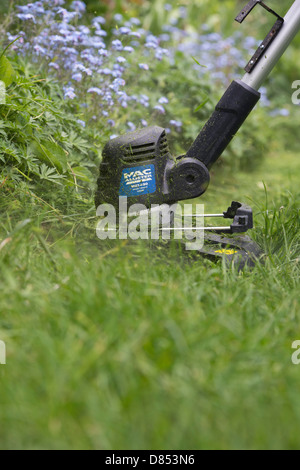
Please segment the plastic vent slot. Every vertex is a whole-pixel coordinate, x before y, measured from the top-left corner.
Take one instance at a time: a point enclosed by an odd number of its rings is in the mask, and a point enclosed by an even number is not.
[[[125,162],[129,162],[133,163],[142,161],[143,160],[150,160],[155,159],[155,142],[141,145],[131,145],[125,148],[125,153],[124,151],[123,159]]]
[[[166,134],[165,131],[162,135],[160,142],[160,155],[163,156],[168,153],[169,153],[169,148]]]

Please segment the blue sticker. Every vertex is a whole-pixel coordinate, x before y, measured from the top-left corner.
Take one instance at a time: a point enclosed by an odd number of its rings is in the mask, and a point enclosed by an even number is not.
[[[156,192],[155,166],[153,164],[147,165],[123,169],[122,174],[119,195],[128,197],[140,195],[149,194]]]

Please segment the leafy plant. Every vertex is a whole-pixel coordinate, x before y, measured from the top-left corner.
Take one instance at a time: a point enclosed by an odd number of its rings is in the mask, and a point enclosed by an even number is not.
[[[6,35],[16,56],[3,65],[9,83],[13,78],[11,63],[15,63],[17,74],[14,85],[9,86],[6,107],[0,110],[0,117],[2,161],[13,170],[14,178],[36,182],[46,173],[39,166],[44,165],[52,171],[48,175],[54,184],[79,189],[87,183],[91,185],[95,180],[101,151],[106,140],[139,127],[154,124],[164,126],[170,135],[171,146],[176,154],[185,152],[209,117],[222,93],[244,65],[250,49],[257,45],[252,37],[243,37],[240,32],[226,38],[221,33],[212,33],[208,24],[199,31],[185,28],[192,8],[183,4],[181,10],[164,3],[159,7],[164,9],[164,22],[156,36],[144,28],[139,18],[129,18],[125,12],[107,18],[85,15],[85,2],[43,1],[16,7],[14,25]],[[270,128],[264,125],[269,118],[268,100],[263,89],[262,106],[257,108],[254,117],[250,117],[225,153],[222,161],[233,169],[254,167],[271,148],[272,138]],[[207,14],[212,14],[219,10],[211,5]],[[135,13],[134,5],[129,11]],[[147,25],[147,15],[143,20]],[[276,117],[271,121],[276,124]]]
[[[90,139],[90,131],[83,129],[76,116],[79,109],[64,102],[62,90],[54,80],[43,76],[34,76],[32,68],[16,57],[15,60],[2,62],[4,73],[0,76],[6,80],[7,90],[6,103],[0,106],[0,157],[2,164],[2,178],[8,176],[18,182],[20,175],[30,182],[41,180],[46,180],[59,185],[74,186],[78,189],[82,188],[85,183],[91,183],[92,177],[90,170],[96,166],[98,155],[97,145],[101,144],[101,138],[94,135]]]

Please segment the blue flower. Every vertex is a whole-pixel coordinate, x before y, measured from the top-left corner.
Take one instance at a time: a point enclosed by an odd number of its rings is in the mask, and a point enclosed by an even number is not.
[[[113,82],[109,87],[115,92],[119,92],[119,88],[122,86],[125,86],[126,83],[124,79],[120,78],[116,78]]]
[[[63,8],[59,8],[56,13],[62,17],[64,22],[67,23],[71,22],[78,14],[77,12],[69,12],[65,9]]]
[[[92,55],[93,54],[86,54],[81,56],[85,59],[93,66],[101,65],[101,59]]]
[[[62,47],[61,51],[66,55],[69,56],[76,56],[78,55],[78,51],[74,48],[68,47]]]
[[[84,68],[83,72],[88,76],[92,76],[93,75],[93,71],[92,70],[88,68]]]
[[[261,97],[260,104],[265,107],[266,107],[270,106],[270,102],[267,95],[267,91],[266,87],[261,87],[260,89]]]
[[[77,72],[79,73],[76,73],[72,75],[72,79],[78,82],[81,82],[83,77],[82,73],[81,72]]]
[[[146,42],[154,42],[158,44],[159,43],[159,39],[155,36],[153,34],[149,34],[146,39]]]
[[[46,51],[45,48],[42,47],[38,45],[35,45],[33,48],[33,49],[36,53],[38,55],[46,55]]]
[[[112,74],[112,70],[108,68],[103,68],[105,69],[100,69],[99,68],[98,73],[105,75],[110,75]]]
[[[98,54],[99,52],[99,55],[106,57],[108,56],[108,52],[107,50],[102,48],[103,49],[99,49]]]
[[[141,33],[137,32],[130,32],[129,35],[130,36],[138,38],[141,38]]]
[[[86,123],[82,120],[78,119],[77,122],[77,123],[83,127],[84,129],[86,127]]]
[[[159,48],[161,47],[157,48],[155,55],[156,59],[161,60],[162,60],[163,56],[165,55],[169,55],[169,51],[167,49]]]
[[[157,49],[159,45],[159,39],[155,36],[150,34],[150,35],[147,36],[146,41],[145,47],[148,48],[150,48]]]
[[[103,95],[103,94],[102,90],[96,87],[93,87],[89,89],[88,88],[87,93],[95,93],[99,95],[99,96]]]
[[[76,62],[75,64],[74,62],[73,69],[75,71],[77,71],[78,70],[82,72],[85,70],[85,66],[83,64]]]
[[[50,62],[52,63],[49,63],[49,67],[52,68],[56,69],[54,70],[59,70],[59,68],[60,68],[58,64],[54,62]]]
[[[158,45],[156,43],[152,42],[147,42],[145,45],[146,49],[147,48],[157,49]]]
[[[43,6],[42,2],[37,2],[33,4],[31,3],[25,6],[21,6],[17,5],[16,7],[18,8],[20,12],[26,14],[30,13],[39,16],[45,14],[45,10]]]
[[[58,35],[54,35],[49,37],[50,43],[64,43],[66,42],[65,38],[62,37]]]
[[[130,46],[125,46],[124,49],[124,51],[131,53],[134,52],[134,48]]]
[[[98,36],[105,37],[107,36],[107,32],[101,29],[99,29],[94,33]]]
[[[114,16],[114,20],[119,23],[123,21],[123,16],[120,14],[115,14]]]
[[[166,42],[168,42],[170,39],[170,35],[166,33],[162,34],[160,36],[161,41]]]
[[[99,25],[104,25],[106,22],[105,18],[101,17],[103,16],[97,16],[99,17],[95,17],[92,21],[92,24],[94,25],[101,24]]]
[[[11,35],[8,31],[7,36],[8,40],[11,42],[16,40],[21,36],[25,36],[25,33],[23,32],[21,32],[15,35]],[[23,39],[22,37],[21,39]]]
[[[113,66],[113,71],[123,72],[121,73],[123,73],[125,69],[123,66],[118,63],[115,63]]]
[[[80,25],[79,28],[78,28],[81,33],[82,31],[82,33],[87,35],[90,34],[90,30],[87,26],[83,25]]]
[[[183,125],[181,121],[171,120],[170,121],[170,125],[176,128],[177,131],[181,131],[182,125]]]
[[[179,13],[181,18],[186,18],[187,16],[187,8],[185,6],[181,6],[180,8],[179,6]]]
[[[125,53],[134,54],[133,64],[137,61],[138,67],[133,71],[148,70],[154,57],[158,60],[162,60],[164,56],[168,56],[170,65],[175,64],[177,51],[181,51],[186,56],[200,56],[200,61],[208,66],[204,69],[194,66],[195,72],[199,77],[207,75],[217,86],[220,81],[227,84],[229,72],[234,72],[245,61],[244,54],[256,46],[257,41],[252,38],[245,38],[240,34],[235,34],[230,38],[223,38],[219,33],[212,33],[209,26],[204,25],[200,33],[185,30],[170,24],[162,26],[164,33],[157,36],[141,28],[139,18],[132,18],[126,21],[121,14],[114,15],[115,28],[108,32],[102,29],[106,19],[101,16],[92,18],[90,28],[77,20],[86,9],[86,1],[70,1],[66,2],[70,7],[63,8],[64,0],[43,0],[32,3],[28,0],[27,5],[19,6],[17,12],[21,20],[38,23],[37,34],[33,29],[21,38],[12,48],[20,53],[32,55],[33,63],[39,63],[43,56],[53,76],[59,70],[61,77],[71,77],[71,82],[64,87],[65,98],[74,99],[80,86],[82,92],[101,96],[100,116],[110,117],[109,113],[133,103],[149,108],[149,97],[145,95],[128,95],[130,88],[123,88],[125,84],[124,76],[129,68],[129,58]],[[168,98],[159,96],[154,110],[165,115],[165,107],[168,103]],[[179,132],[182,128],[182,122],[173,119],[169,124],[169,128],[174,128]],[[109,34],[116,34],[114,40],[107,46],[105,38]],[[261,104],[268,104],[267,92],[262,92]],[[180,19],[186,15],[186,8],[179,9]],[[288,111],[279,109],[275,113],[286,116]],[[122,42],[124,36],[129,36],[125,48]],[[11,42],[19,36],[7,35]],[[171,2],[165,6],[167,11],[172,9]],[[145,127],[148,123],[144,118],[140,124]],[[86,76],[94,76],[94,80],[86,80]],[[141,36],[145,42],[141,44]],[[160,47],[161,43],[167,48]],[[240,52],[241,46],[245,49]]]
[[[271,117],[281,116],[286,117],[290,115],[290,114],[289,110],[285,109],[275,109],[273,110],[269,113]]]
[[[120,67],[122,66],[116,65],[115,64],[114,69],[112,73],[112,76],[115,78],[121,78],[123,74],[124,68]],[[115,68],[118,67],[118,69]]]
[[[129,122],[128,120],[127,125],[130,129],[131,131],[135,131],[136,129],[136,128],[135,124],[130,121]]]
[[[112,99],[112,96],[110,92],[106,92],[104,95],[104,100],[108,101]]]
[[[119,28],[119,30],[118,30],[120,34],[125,35],[127,35],[131,33],[131,29],[127,27],[123,26],[124,27]]]
[[[73,10],[80,11],[78,12],[82,13],[86,11],[86,5],[83,1],[77,0],[74,0],[70,6],[70,9]]]
[[[169,102],[168,98],[164,97],[161,97],[158,101],[159,104],[168,104]]]
[[[36,22],[36,20],[33,14],[28,14],[30,13],[23,14],[21,13],[16,15],[20,20],[25,21],[30,21],[30,20],[34,22],[35,24]]]
[[[65,87],[64,90],[65,91],[64,96],[65,100],[67,98],[72,100],[77,97],[76,96],[75,91],[73,87]]]
[[[89,41],[89,46],[90,46],[94,48],[101,49],[99,48],[105,49],[106,47],[105,43],[103,41],[99,40],[96,39],[98,38],[94,38]]]
[[[125,63],[126,61],[126,59],[124,57],[120,56],[118,57],[117,57],[116,61],[119,63]]]
[[[113,40],[112,43],[113,50],[114,49],[116,50],[119,51],[123,50],[123,46],[121,41],[119,40]]]
[[[165,110],[163,106],[159,105],[157,105],[153,108],[156,110],[161,114],[165,114]]]
[[[138,26],[142,23],[141,22],[138,18],[134,18],[134,17],[130,19],[130,23],[134,25]]]
[[[141,96],[141,100],[148,102],[150,98],[146,95],[145,94],[141,94],[143,95],[139,95]]]

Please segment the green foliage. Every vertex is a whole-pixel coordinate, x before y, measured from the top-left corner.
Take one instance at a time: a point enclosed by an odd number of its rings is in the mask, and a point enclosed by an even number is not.
[[[86,92],[86,79],[76,99],[67,104],[63,99],[61,86],[50,79],[46,61],[41,60],[38,67],[38,80],[28,73],[30,57],[23,64],[16,58],[17,77],[14,86],[9,87],[6,106],[0,110],[2,136],[7,138],[1,140],[2,160],[6,165],[3,177],[11,170],[15,181],[25,179],[30,182],[40,179],[60,185],[77,187],[95,181],[97,171],[95,167],[104,144],[111,134],[120,134],[129,131],[128,122],[133,122],[138,126],[143,118],[150,124],[159,124],[171,130],[169,138],[174,155],[184,153],[207,120],[236,71],[228,67],[226,83],[212,81],[209,70],[200,79],[194,61],[203,69],[207,64],[200,64],[198,58],[177,51],[173,64],[165,58],[160,62],[147,57],[151,69],[146,74],[140,71],[137,64],[144,62],[143,51],[138,49],[126,58],[126,93],[130,95],[145,93],[150,97],[150,110],[154,108],[161,96],[167,96],[169,103],[163,116],[157,111],[151,112],[140,106],[131,105],[126,108],[116,106],[109,116],[117,123],[113,130],[100,113],[104,104]],[[284,118],[272,118],[272,128],[264,124],[270,120],[267,109],[258,107],[239,132],[231,145],[224,153],[223,162],[235,170],[239,168],[250,169],[260,162],[263,156],[282,140],[288,149],[292,140],[281,131]],[[139,3],[132,3],[126,11],[125,4],[112,12],[121,11],[125,17],[134,14],[143,20],[143,26],[151,26],[154,21],[151,17],[156,11],[161,23],[175,18],[182,29],[197,31],[199,23],[195,22],[196,12],[210,19],[207,26],[218,31],[217,22],[225,18],[231,18],[231,12],[237,6],[235,2],[229,0],[222,3],[202,2],[174,4],[172,11],[166,11],[164,2],[157,2],[150,7],[148,2],[142,5],[138,15]],[[285,63],[282,67],[288,67],[288,72],[279,74],[270,85],[271,95],[275,107],[287,106],[288,91],[284,94],[280,90],[290,90],[290,67]],[[14,73],[9,60],[3,56],[0,63],[0,73],[8,85],[12,82]],[[110,4],[100,4],[98,12],[107,13],[108,20],[114,24],[109,12]],[[59,80],[67,84],[71,78],[69,71],[60,70]],[[286,126],[293,133],[299,121],[293,115]],[[182,130],[170,125],[171,120],[182,121]],[[96,4],[88,2],[89,12],[95,14]],[[186,6],[187,16],[180,17],[180,6]],[[77,123],[78,119],[86,121],[86,130]],[[112,68],[117,57],[113,56],[107,66]],[[277,131],[277,141],[271,137],[275,127]],[[163,23],[156,28],[163,28]],[[92,168],[93,174],[88,173]]]
[[[71,107],[64,102],[61,88],[53,80],[39,76],[34,76],[32,67],[18,59],[13,62],[6,60],[2,62],[4,73],[0,67],[0,77],[8,85],[6,100],[6,104],[0,106],[0,144],[2,167],[2,178],[11,177],[16,183],[23,179],[31,183],[41,180],[57,185],[72,186],[78,190],[86,183],[91,184],[93,179],[90,170],[96,167],[98,159],[98,152],[97,145],[103,144],[101,138],[94,135],[91,130],[84,130],[77,120],[76,115],[79,111],[75,104]],[[13,76],[15,76],[14,83],[9,87]]]
[[[9,4],[12,3],[12,0],[3,0],[1,1],[0,10],[0,14],[3,14],[7,13],[7,12],[9,8]]]
[[[192,260],[176,246],[149,246],[147,242],[96,242],[93,222],[84,205],[67,214],[42,205],[36,217],[38,201],[31,201],[27,195],[16,221],[11,210],[9,216],[1,220],[0,267],[1,308],[0,337],[7,345],[7,365],[1,368],[0,449],[209,449],[298,449],[299,416],[295,413],[299,400],[299,368],[291,364],[292,342],[299,337],[299,260],[300,254],[299,225],[299,195],[281,197],[279,188],[273,188],[274,202],[265,200],[265,192],[254,187],[259,171],[253,176],[238,173],[239,193],[242,185],[256,200],[256,234],[269,257],[265,265],[259,265],[254,271],[241,274],[197,257]],[[232,196],[233,178],[220,177],[212,192],[215,206]],[[268,184],[276,179],[278,160],[271,168]],[[300,167],[294,154],[295,171]],[[11,190],[10,201],[15,198]]]
[[[0,449],[256,449],[299,449],[299,369],[291,363],[291,343],[299,337],[300,228],[299,223],[299,160],[296,137],[300,118],[291,106],[292,118],[270,117],[265,109],[258,107],[234,140],[224,157],[222,171],[213,170],[210,188],[202,199],[207,213],[225,209],[232,199],[250,201],[255,213],[255,230],[251,233],[268,255],[265,264],[260,264],[251,272],[240,273],[196,256],[192,259],[176,245],[164,245],[139,242],[98,241],[95,232],[96,221],[92,192],[103,145],[115,130],[108,127],[90,96],[88,109],[80,107],[81,99],[66,103],[63,98],[62,87],[27,59],[9,58],[4,71],[8,78],[7,101],[0,109],[0,337],[7,345],[7,366],[0,366]],[[153,107],[163,94],[169,101],[166,114],[150,113],[135,106],[114,111],[118,132],[125,132],[128,120],[147,119],[149,124],[155,123],[168,126],[171,118],[182,121],[182,133],[172,127],[171,142],[175,154],[184,152],[212,111],[226,84],[212,85],[209,74],[199,81],[192,57],[178,54],[172,67],[166,60],[152,66],[149,74],[138,74],[131,68],[127,79],[131,92],[148,93]],[[196,26],[207,19],[214,25],[229,24],[234,0],[181,2],[188,6],[189,16],[185,23]],[[168,14],[163,8],[164,2],[141,2],[118,3],[118,11],[138,16],[147,13],[146,22],[158,28]],[[269,83],[278,107],[287,105],[282,90],[290,85],[283,74]],[[88,1],[90,13],[95,9],[113,16],[112,2]],[[294,54],[281,67],[293,78],[292,61],[297,62]],[[178,15],[177,0],[170,15]],[[87,121],[86,129],[77,123],[78,119]],[[295,154],[287,153],[288,146],[295,148]]]
[[[14,70],[9,60],[3,55],[0,58],[0,80],[4,83],[6,87],[10,86],[13,83],[14,79]]]

